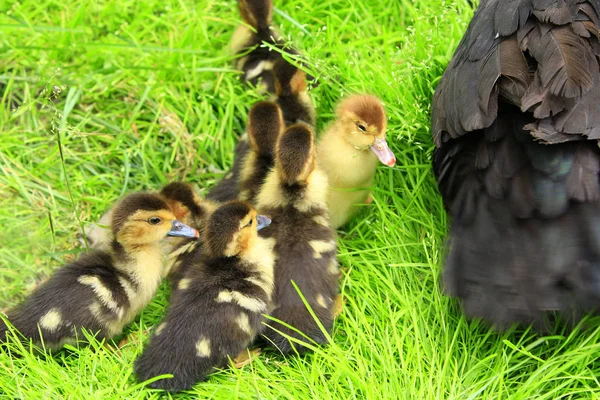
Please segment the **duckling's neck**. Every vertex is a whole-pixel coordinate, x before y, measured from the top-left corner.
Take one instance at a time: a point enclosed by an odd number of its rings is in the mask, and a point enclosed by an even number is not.
[[[128,314],[132,317],[136,314],[151,300],[159,286],[163,277],[163,255],[161,247],[159,243],[126,247],[114,240],[111,247],[114,261],[114,267],[128,276],[133,283],[126,288],[124,283],[123,285],[129,299],[130,307]]]
[[[325,132],[317,147],[318,162],[321,167],[326,173],[329,179],[329,183],[332,188],[367,188],[371,186],[373,181],[378,160],[375,154],[368,148],[358,148],[351,143],[348,139],[349,133],[343,129],[341,124],[337,123]]]
[[[237,255],[247,267],[247,272],[254,276],[259,281],[255,283],[262,287],[270,298],[274,289],[274,269],[275,259],[273,251],[274,245],[274,239],[267,239],[260,237],[256,237],[250,242],[248,247]]]
[[[310,173],[305,182],[285,183],[280,177],[276,168],[270,171],[257,198],[257,206],[259,210],[263,210],[271,208],[282,207],[290,205],[302,211],[307,211],[312,208],[326,208],[326,202],[328,187],[328,183],[327,176],[316,166],[314,172]]]

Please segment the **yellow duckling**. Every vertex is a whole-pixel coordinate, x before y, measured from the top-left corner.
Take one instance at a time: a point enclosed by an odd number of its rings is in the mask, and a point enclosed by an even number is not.
[[[174,378],[155,381],[149,386],[172,391],[178,391],[191,388],[193,384],[206,378],[215,367],[226,366],[229,357],[234,357],[248,345],[263,328],[264,314],[270,312],[273,288],[274,255],[269,242],[257,236],[257,231],[269,225],[270,219],[259,214],[245,202],[229,202],[216,209],[209,219],[204,234],[204,246],[189,255],[186,260],[189,265],[184,266],[186,274],[173,291],[167,315],[152,336],[142,355],[135,362],[135,372],[141,382],[162,374],[172,374]]]
[[[397,160],[386,142],[386,128],[387,124],[385,112],[383,106],[377,97],[368,95],[354,95],[345,99],[337,108],[337,118],[327,129],[323,134],[318,146],[318,164],[328,176],[330,188],[327,201],[331,215],[331,225],[335,228],[341,227],[360,211],[361,205],[370,202],[370,188],[373,184],[378,161],[392,168]]]
[[[338,289],[338,275],[335,233],[330,224],[326,200],[328,190],[327,177],[316,165],[316,152],[312,130],[305,124],[296,124],[286,129],[278,141],[274,168],[268,175],[257,197],[257,210],[273,218],[273,223],[261,231],[260,235],[273,243],[276,257],[275,275],[276,297],[272,316],[296,328],[318,343],[325,343],[326,337],[304,304],[292,282],[296,284],[326,330],[330,331],[333,319],[332,313],[333,301]],[[292,343],[277,331],[302,339],[300,335],[281,324],[269,320],[272,329],[267,328],[264,334],[268,340],[285,354],[293,349]],[[296,346],[299,351],[306,350],[301,346]]]
[[[121,333],[123,328],[151,301],[162,279],[163,263],[160,242],[167,236],[198,238],[198,231],[178,221],[166,203],[157,195],[146,193],[137,193],[126,197],[113,208],[111,228],[114,238],[106,250],[95,250],[82,255],[78,260],[61,268],[46,282],[39,287],[22,303],[7,313],[7,319],[23,337],[38,343],[43,342],[48,348],[60,348],[66,343],[72,343],[85,339],[81,329],[96,333],[98,338],[111,338]],[[0,342],[5,341],[8,326],[0,320]]]

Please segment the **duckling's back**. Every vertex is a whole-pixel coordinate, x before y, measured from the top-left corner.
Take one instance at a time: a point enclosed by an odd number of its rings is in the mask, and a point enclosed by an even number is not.
[[[333,301],[337,291],[338,274],[336,254],[337,248],[334,231],[331,227],[326,201],[328,185],[326,175],[315,166],[314,136],[311,129],[302,123],[290,127],[281,135],[277,148],[275,168],[270,172],[258,195],[257,210],[273,218],[271,225],[260,231],[261,236],[269,240],[274,247],[276,257],[275,278],[276,293],[275,298],[276,307],[272,314],[274,318],[294,327],[318,343],[325,343],[326,336],[304,304],[294,285],[296,285],[327,332],[331,329],[333,317],[332,312]],[[292,345],[279,331],[302,340],[302,336],[278,322],[269,321],[271,328],[265,331],[265,337],[284,353],[292,351]],[[298,350],[303,351],[303,346],[297,346]]]
[[[295,327],[317,342],[326,343],[325,335],[305,306],[293,283],[295,283],[326,330],[330,331],[332,324],[332,305],[338,289],[337,248],[334,231],[328,226],[326,210],[318,208],[302,211],[292,206],[279,208],[265,208],[264,212],[270,215],[273,220],[272,224],[261,232],[261,236],[273,242],[276,256],[276,287],[275,298],[276,308],[271,315]],[[291,350],[290,342],[272,329],[267,329],[264,335],[274,342],[278,349],[285,353]],[[268,325],[300,339],[303,338],[278,323],[269,320]]]

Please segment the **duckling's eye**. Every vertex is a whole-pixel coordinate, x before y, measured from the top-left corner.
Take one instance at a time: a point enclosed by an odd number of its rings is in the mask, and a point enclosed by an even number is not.
[[[152,225],[156,225],[161,223],[162,221],[162,219],[158,217],[152,217],[148,219],[148,222]]]
[[[360,131],[365,132],[366,132],[366,127],[364,125],[360,124],[357,125],[357,126]]]
[[[248,227],[252,226],[253,222],[253,220],[252,218],[246,226],[247,227]]]

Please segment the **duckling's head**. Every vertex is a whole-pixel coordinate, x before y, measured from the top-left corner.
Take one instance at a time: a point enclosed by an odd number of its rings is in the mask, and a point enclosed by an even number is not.
[[[135,193],[124,198],[114,208],[112,220],[112,229],[115,240],[126,248],[137,247],[156,243],[168,236],[172,236],[196,238],[199,236],[198,231],[180,222],[164,200],[157,195],[149,193]]]
[[[238,0],[238,6],[240,14],[245,22],[251,26],[258,29],[263,29],[268,28],[272,18],[272,0]]]
[[[307,90],[307,85],[306,74],[301,70],[284,59],[280,59],[273,65],[273,72],[275,76],[275,89],[277,97],[295,95]]]
[[[260,101],[252,107],[248,115],[248,135],[251,146],[258,156],[273,157],[277,141],[284,127],[284,123],[282,113],[280,107],[275,103],[267,101]]]
[[[177,219],[187,224],[195,224],[195,219],[200,217],[205,213],[201,206],[202,201],[198,196],[191,185],[183,182],[172,182],[161,189],[160,194],[174,214]]]
[[[389,147],[386,141],[386,128],[387,124],[385,111],[381,102],[377,97],[369,95],[354,95],[345,99],[337,108],[337,123],[340,127],[339,131],[345,140],[356,149],[362,151],[369,149],[373,152],[382,163],[391,167],[395,165],[396,160],[395,156]]]
[[[271,221],[267,216],[257,215],[256,210],[252,206],[244,202],[234,201],[225,204],[216,209],[210,216],[205,233],[205,241],[211,255],[215,257],[231,257],[239,255],[250,248],[257,237],[257,231],[269,225]]]
[[[314,170],[316,157],[316,150],[314,144],[314,136],[313,132],[309,126],[303,123],[299,123],[291,126],[286,129],[281,136],[277,144],[275,166],[280,178],[283,183],[291,185],[305,182]]]

